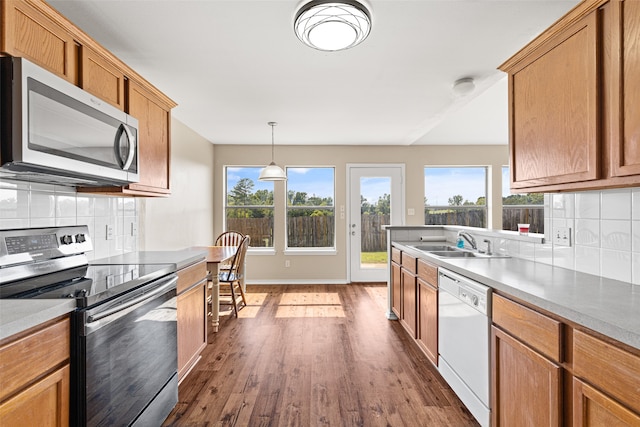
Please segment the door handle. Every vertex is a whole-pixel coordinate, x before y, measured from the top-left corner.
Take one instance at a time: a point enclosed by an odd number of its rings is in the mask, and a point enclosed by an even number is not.
[[[132,163],[134,159],[136,143],[135,139],[132,133],[129,129],[125,124],[120,124],[116,133],[114,144],[114,148],[117,160],[122,170],[128,170]],[[125,134],[127,139],[129,142],[128,147],[128,151],[126,159],[122,158],[120,150],[120,140],[123,134]]]

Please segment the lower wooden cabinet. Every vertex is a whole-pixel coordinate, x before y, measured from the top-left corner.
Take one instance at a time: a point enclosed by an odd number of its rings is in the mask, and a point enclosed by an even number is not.
[[[416,276],[403,268],[401,271],[402,279],[402,307],[400,321],[409,334],[414,338],[416,338],[417,305],[417,297],[416,287],[417,285]]]
[[[438,289],[420,278],[418,278],[418,316],[417,339],[418,344],[425,353],[428,358],[434,365],[438,366]]]
[[[562,371],[560,366],[554,363],[508,334],[492,325],[492,426],[514,426],[531,427],[562,426],[561,410],[562,406]]]
[[[16,426],[61,427],[69,425],[69,396],[70,368],[67,364],[28,387],[12,398],[0,404],[0,426]]]
[[[70,319],[65,316],[6,339],[0,345],[0,426],[69,426],[70,376]]]
[[[595,427],[604,426],[608,427],[621,426],[640,426],[640,415],[633,412],[616,401],[588,384],[575,377],[573,379],[573,425],[576,427]],[[635,399],[638,400],[638,393],[636,389]]]
[[[177,325],[178,353],[178,380],[182,380],[200,358],[200,353],[207,345],[207,279],[206,264],[204,261],[178,271],[178,285],[177,308],[178,321]]]
[[[391,267],[392,271],[391,284],[392,289],[391,294],[392,301],[391,303],[393,312],[399,320],[401,317],[401,311],[402,307],[401,303],[402,299],[401,272],[401,266],[393,262],[392,261]]]

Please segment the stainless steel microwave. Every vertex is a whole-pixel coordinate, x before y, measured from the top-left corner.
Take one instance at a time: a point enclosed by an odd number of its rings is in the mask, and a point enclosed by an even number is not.
[[[139,181],[138,160],[138,121],[133,117],[50,72],[22,58],[2,57],[0,61],[0,176],[21,180],[83,186],[122,185]]]

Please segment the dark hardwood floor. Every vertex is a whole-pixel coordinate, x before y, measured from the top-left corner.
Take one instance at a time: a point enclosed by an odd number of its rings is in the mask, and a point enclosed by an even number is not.
[[[209,344],[202,354],[202,358],[179,387],[179,403],[164,424],[169,426],[477,426],[473,418],[397,321],[390,321],[385,318],[386,286],[378,285],[353,284],[349,285],[281,286],[248,286],[248,306],[241,310],[239,318],[229,317],[222,318],[219,333],[209,332]]]

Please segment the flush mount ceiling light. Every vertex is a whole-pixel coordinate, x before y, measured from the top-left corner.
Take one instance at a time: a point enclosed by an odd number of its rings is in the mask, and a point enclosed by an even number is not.
[[[471,93],[475,90],[475,83],[473,78],[469,77],[467,77],[456,80],[453,85],[453,91],[455,95],[459,96],[463,96],[467,95]]]
[[[314,0],[303,5],[296,14],[294,22],[294,29],[297,36],[302,42],[313,48],[324,51],[338,51],[353,47],[361,43],[369,34],[371,27],[371,15],[368,9],[360,2],[353,0],[332,1],[322,0]]]
[[[276,165],[274,161],[274,128],[277,124],[277,122],[268,122],[268,125],[272,127],[271,160],[272,160],[269,165],[262,169],[258,179],[261,181],[286,181],[287,179],[286,175],[283,169]]]

